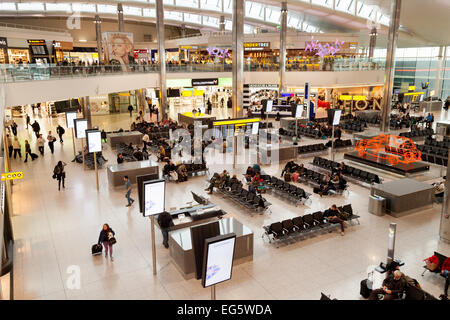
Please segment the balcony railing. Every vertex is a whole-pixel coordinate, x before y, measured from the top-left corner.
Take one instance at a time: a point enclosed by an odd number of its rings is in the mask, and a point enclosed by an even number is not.
[[[15,65],[5,64],[0,66],[0,82],[15,82],[35,80],[43,80],[73,78],[125,74],[150,73],[155,73],[159,72],[159,64],[111,65],[73,66],[75,65],[63,66],[52,64],[27,64]],[[384,70],[384,63],[380,62],[369,61],[365,59],[336,59],[332,62],[323,62],[314,64],[292,63],[286,64],[286,72],[319,71],[332,71],[336,72],[345,71],[359,71],[380,70]],[[175,64],[168,63],[166,66],[166,71],[171,73],[216,72],[232,72],[232,64],[221,63]],[[279,72],[279,66],[277,63],[269,64],[248,63],[244,65],[244,72]]]

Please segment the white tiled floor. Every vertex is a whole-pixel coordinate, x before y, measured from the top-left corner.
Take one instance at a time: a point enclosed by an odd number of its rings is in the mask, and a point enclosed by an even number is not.
[[[15,299],[209,299],[210,292],[195,280],[184,280],[172,263],[168,251],[163,246],[161,233],[156,233],[158,276],[152,275],[150,232],[150,223],[138,213],[137,205],[125,208],[124,188],[113,188],[108,185],[105,167],[99,171],[100,191],[96,192],[94,171],[83,170],[81,165],[71,162],[73,155],[71,132],[66,130],[64,146],[56,142],[55,155],[51,155],[47,146],[45,155],[30,163],[12,159],[13,170],[23,170],[25,178],[15,183],[13,190],[15,249]],[[296,207],[270,194],[265,197],[272,203],[272,214],[250,216],[232,202],[217,195],[211,196],[211,200],[254,231],[254,261],[235,266],[232,280],[217,286],[217,299],[319,299],[321,291],[339,299],[359,299],[359,283],[366,275],[367,267],[385,260],[387,249],[387,229],[390,222],[398,223],[396,256],[405,260],[404,272],[418,280],[424,289],[437,296],[443,291],[443,279],[430,273],[421,278],[422,260],[437,250],[450,255],[450,246],[439,242],[438,235],[441,205],[434,205],[433,209],[398,219],[389,216],[377,217],[367,212],[369,190],[361,186],[351,184],[349,197],[319,197],[313,194],[311,207]],[[344,237],[335,232],[276,247],[261,240],[262,226],[280,220],[327,208],[334,203],[341,205],[351,203],[361,217],[361,225],[349,227]],[[190,190],[204,195],[205,177],[201,175],[181,184],[169,183],[166,207],[179,207],[191,199]],[[97,241],[101,225],[107,221],[115,231],[118,242],[114,247],[114,262],[90,254],[91,245]],[[93,117],[93,124],[109,130],[130,126],[130,117],[126,115]],[[58,193],[56,181],[51,178],[53,168],[59,159],[68,163],[66,189]],[[81,286],[80,290],[69,289],[67,268],[72,265],[79,266],[81,271]],[[35,137],[23,127],[23,119],[17,119],[20,139],[30,139],[34,148]],[[56,120],[64,124],[63,119],[39,119],[41,127],[55,127]],[[115,155],[106,145],[105,156],[111,165],[115,163]],[[426,180],[432,180],[438,176],[439,168],[434,168]],[[236,172],[239,176],[247,166],[242,166]],[[394,179],[392,175],[383,174],[384,179]],[[305,138],[301,142],[307,144],[313,141]],[[301,160],[310,164],[312,158]],[[311,187],[301,185],[311,193]],[[136,189],[131,197],[137,198]],[[343,154],[337,154],[337,159],[341,159]]]

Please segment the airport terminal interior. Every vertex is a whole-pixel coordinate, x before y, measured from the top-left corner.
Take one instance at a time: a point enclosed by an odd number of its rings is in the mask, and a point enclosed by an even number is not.
[[[29,1],[7,0],[0,2],[0,105],[1,129],[0,300],[447,300],[450,274],[450,184],[447,180],[450,139],[450,1],[386,0],[234,0]]]

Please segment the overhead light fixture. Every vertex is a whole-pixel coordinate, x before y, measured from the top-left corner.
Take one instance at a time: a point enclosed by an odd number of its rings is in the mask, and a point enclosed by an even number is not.
[[[79,42],[86,42],[88,41],[84,39],[80,39]]]

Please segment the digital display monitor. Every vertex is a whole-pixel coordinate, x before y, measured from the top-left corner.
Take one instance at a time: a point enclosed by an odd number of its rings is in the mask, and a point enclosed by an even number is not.
[[[252,135],[258,135],[259,127],[259,122],[255,122],[254,124],[253,122],[252,131]]]
[[[144,217],[155,215],[157,215],[165,211],[165,180],[154,180],[152,181],[144,181]]]
[[[233,232],[229,234],[205,239],[205,246],[202,273],[202,284],[205,288],[231,279],[232,273],[233,261],[235,248],[236,236]]]
[[[339,125],[341,115],[342,111],[343,110],[338,109],[340,110],[335,110],[334,115],[333,121],[333,125]]]
[[[266,112],[272,112],[273,108],[273,100],[267,100],[266,107]]]
[[[76,119],[77,115],[77,113],[75,112],[66,112],[66,124],[67,128],[74,128],[74,120]]]
[[[75,134],[76,138],[86,138],[86,131],[88,128],[88,121],[85,119],[76,119],[74,120],[75,130]]]
[[[298,104],[296,107],[296,111],[295,118],[301,118],[303,114],[303,105]]]
[[[98,130],[86,130],[86,135],[88,150],[89,153],[100,152],[102,151],[101,136],[101,132]]]

